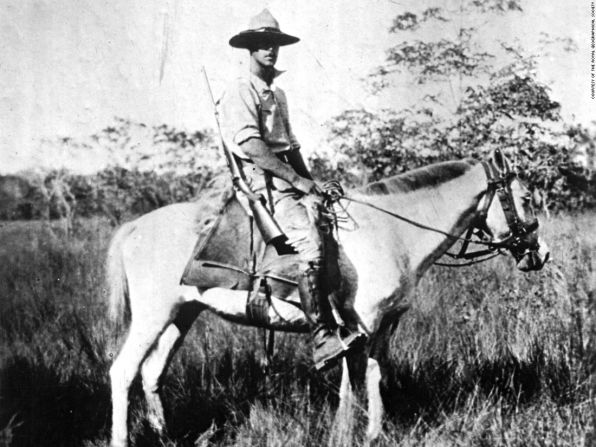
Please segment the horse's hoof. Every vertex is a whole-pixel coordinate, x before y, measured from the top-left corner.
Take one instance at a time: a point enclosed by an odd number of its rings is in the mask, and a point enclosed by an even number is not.
[[[372,442],[378,439],[378,438],[380,434],[380,428],[378,427],[369,427],[366,432],[366,441],[367,445]]]

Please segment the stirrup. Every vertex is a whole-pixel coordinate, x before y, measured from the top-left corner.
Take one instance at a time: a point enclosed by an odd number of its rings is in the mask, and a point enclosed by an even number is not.
[[[354,332],[343,338],[339,334],[339,330],[335,333],[339,343],[338,344],[339,348],[325,358],[315,362],[315,367],[320,373],[335,366],[337,362],[349,353],[349,351],[361,346],[366,342],[367,337],[364,333],[358,332]]]

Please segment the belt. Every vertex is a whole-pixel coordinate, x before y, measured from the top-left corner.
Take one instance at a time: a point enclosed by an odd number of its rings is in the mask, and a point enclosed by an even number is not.
[[[289,159],[288,157],[291,150],[280,152],[275,154],[279,159],[285,163],[289,163]],[[254,162],[249,158],[245,159],[237,157],[238,161],[242,163],[254,164]]]

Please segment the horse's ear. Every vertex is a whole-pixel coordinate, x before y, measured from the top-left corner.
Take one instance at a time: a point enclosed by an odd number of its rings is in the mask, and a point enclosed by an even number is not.
[[[500,149],[495,149],[493,153],[493,163],[497,170],[502,174],[508,174],[511,170],[511,166],[509,161]]]

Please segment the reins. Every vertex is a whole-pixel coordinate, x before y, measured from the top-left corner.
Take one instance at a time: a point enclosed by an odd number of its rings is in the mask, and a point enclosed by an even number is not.
[[[444,254],[454,259],[474,259],[467,262],[455,264],[451,263],[434,262],[436,265],[448,267],[462,267],[471,265],[486,261],[502,254],[501,248],[503,248],[500,243],[487,242],[480,240],[476,240],[469,237],[461,237],[421,223],[394,212],[388,210],[365,201],[344,195],[341,198],[347,201],[356,203],[373,209],[403,221],[415,227],[443,235],[455,241],[462,241],[466,246],[471,243],[485,246],[489,249],[470,253],[461,253],[455,254],[447,252]],[[486,255],[489,256],[479,259],[475,259]]]
[[[404,216],[375,205],[374,204],[347,196],[342,196],[341,198],[351,202],[357,203],[371,208],[396,218],[416,227],[441,234],[452,239],[466,242],[479,243],[479,244],[492,247],[492,243],[481,241],[477,241],[454,235],[444,231],[421,223],[408,218]]]
[[[483,258],[477,259],[471,261],[459,263],[455,264],[456,263],[446,263],[435,261],[434,265],[446,267],[463,267],[472,265],[484,262],[494,258],[500,255],[505,255],[501,250],[498,250]],[[444,254],[454,259],[462,259],[459,257],[455,254],[449,253]]]
[[[468,229],[465,237],[459,236],[422,223],[368,202],[345,195],[341,189],[335,189],[331,195],[329,202],[336,203],[341,199],[371,208],[407,223],[418,228],[440,234],[454,241],[460,241],[464,243],[458,253],[445,252],[444,254],[454,259],[463,259],[469,261],[461,263],[449,263],[435,262],[436,265],[450,267],[463,267],[486,261],[504,253],[502,249],[518,250],[524,236],[536,230],[538,224],[536,220],[529,223],[524,222],[520,219],[514,204],[511,188],[511,182],[516,176],[514,172],[501,172],[493,165],[486,162],[482,162],[488,181],[488,187],[484,196],[484,201],[482,207]],[[503,240],[497,242],[471,238],[477,230],[477,236],[481,238],[482,232],[486,233],[486,217],[490,206],[495,197],[498,197],[502,207],[511,232],[509,236]],[[470,243],[487,247],[485,250],[479,250],[472,252],[466,252]],[[341,207],[351,220],[355,222],[345,207],[340,204]]]

